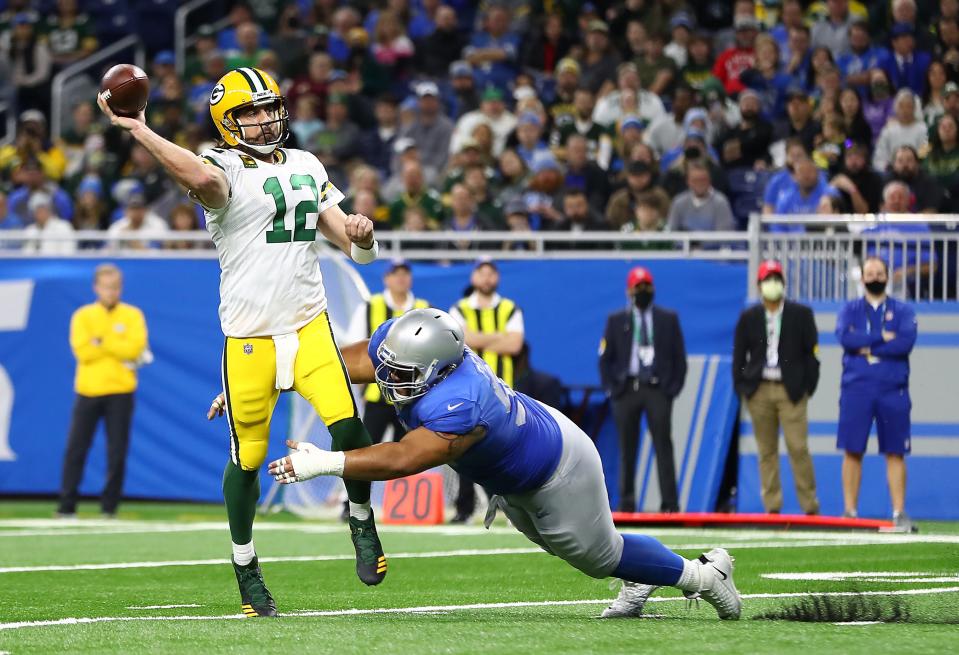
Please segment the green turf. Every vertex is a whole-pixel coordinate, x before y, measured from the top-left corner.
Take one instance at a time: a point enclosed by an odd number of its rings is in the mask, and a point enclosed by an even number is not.
[[[683,600],[649,603],[646,612],[663,618],[611,621],[596,620],[603,604],[464,609],[445,607],[471,604],[609,599],[617,593],[606,582],[589,579],[560,561],[542,553],[415,558],[393,557],[385,584],[368,589],[355,578],[352,561],[268,562],[262,568],[281,612],[445,606],[433,613],[383,613],[346,616],[287,616],[269,620],[236,619],[110,622],[0,629],[0,650],[12,653],[209,653],[320,652],[377,654],[476,653],[804,653],[814,650],[832,653],[955,652],[959,592],[896,596],[908,609],[907,623],[860,626],[754,620],[758,616],[799,601],[790,598],[746,599],[742,622],[721,623],[707,604],[687,609]],[[4,503],[0,512],[0,567],[226,559],[229,555],[229,536],[221,507],[166,504],[125,504],[117,522],[14,522],[10,520],[51,517],[50,502]],[[95,570],[0,572],[0,623],[92,617],[233,616],[240,611],[231,566],[224,564]],[[959,582],[782,581],[760,577],[763,573],[819,571],[918,572],[955,579],[959,574],[959,540],[950,537],[935,543],[889,538],[889,543],[793,546],[788,533],[761,531],[657,530],[654,534],[689,558],[701,552],[695,546],[724,545],[736,556],[736,580],[742,594],[959,588]],[[306,522],[285,514],[266,518],[255,537],[260,557],[351,555],[348,530],[342,524]],[[491,533],[475,528],[444,533],[384,528],[382,535],[388,554],[531,547],[502,523]],[[956,524],[922,524],[922,535],[956,535]],[[794,533],[800,544],[845,536]],[[201,607],[139,610],[130,606],[195,604]],[[675,590],[661,590],[655,597],[678,598]],[[96,519],[95,506],[89,505],[80,514]]]

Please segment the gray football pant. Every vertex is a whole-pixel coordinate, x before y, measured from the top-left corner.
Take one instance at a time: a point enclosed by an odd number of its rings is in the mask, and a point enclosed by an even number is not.
[[[562,434],[562,454],[556,470],[542,487],[525,493],[491,497],[486,526],[493,521],[497,508],[502,510],[516,528],[545,551],[560,558],[591,577],[606,578],[619,566],[623,550],[623,539],[613,524],[600,457],[593,443],[583,431],[558,410],[543,405],[558,423]]]

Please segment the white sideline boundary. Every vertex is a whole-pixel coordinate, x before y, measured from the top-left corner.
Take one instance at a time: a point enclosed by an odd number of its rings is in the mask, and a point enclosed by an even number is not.
[[[282,614],[280,618],[332,617],[385,614],[410,614],[533,607],[575,606],[609,604],[610,599],[596,599],[545,601],[525,601],[494,603],[485,603],[389,608],[331,610],[305,610]],[[247,619],[243,614],[214,615],[149,616],[75,617],[49,620],[0,623],[0,631],[34,627],[121,622],[160,621],[209,621]],[[742,599],[798,598],[820,596],[835,596],[883,595],[887,596],[908,595],[923,595],[959,592],[959,587],[942,587],[943,588],[887,591],[801,593],[785,593],[743,594]],[[648,602],[664,602],[685,601],[684,596],[650,598]]]

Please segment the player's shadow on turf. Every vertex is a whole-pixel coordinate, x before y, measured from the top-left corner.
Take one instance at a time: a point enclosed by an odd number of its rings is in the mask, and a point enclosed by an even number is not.
[[[850,596],[836,596],[814,595],[803,599],[796,603],[778,608],[753,617],[757,620],[779,620],[783,621],[837,623],[864,622],[925,624],[959,624],[959,617],[938,619],[924,616],[916,616],[911,612],[908,604],[903,599],[893,596],[866,595],[856,592]]]

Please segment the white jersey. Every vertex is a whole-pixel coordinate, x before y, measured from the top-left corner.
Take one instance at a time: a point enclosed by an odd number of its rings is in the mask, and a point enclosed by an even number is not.
[[[214,148],[202,152],[201,157],[205,163],[219,167],[226,173],[230,188],[229,200],[222,209],[205,208],[206,224],[217,250],[221,269],[219,317],[224,335],[232,337],[272,336],[293,332],[304,326],[326,309],[327,302],[318,260],[321,250],[317,239],[319,214],[340,202],[345,196],[331,184],[324,167],[312,153],[293,149],[277,149],[272,163],[266,163],[236,150]]]

